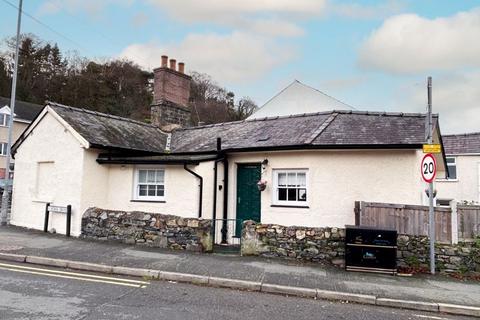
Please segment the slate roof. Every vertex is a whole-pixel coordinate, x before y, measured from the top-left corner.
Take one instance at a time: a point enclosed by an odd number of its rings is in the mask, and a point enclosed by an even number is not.
[[[19,119],[31,122],[35,119],[36,116],[40,113],[44,106],[37,104],[16,100],[14,114],[15,112],[15,119]],[[10,106],[10,98],[0,97],[0,108],[6,106]]]
[[[284,149],[295,146],[302,148],[367,148],[390,147],[420,147],[426,141],[425,114],[370,112],[347,111],[332,111],[310,114],[248,120],[189,128],[180,129],[173,132],[171,153],[215,152],[216,148],[216,138],[220,137],[222,141],[222,149],[229,151],[245,149]],[[435,123],[439,117],[435,116]]]
[[[425,128],[425,114],[346,111],[334,111],[231,122],[174,130],[171,134],[169,147],[167,144],[169,135],[153,125],[125,118],[67,106],[47,101],[47,105],[51,108],[77,132],[90,143],[91,147],[115,152],[117,161],[124,161],[128,158],[136,156],[138,161],[159,161],[172,162],[177,161],[194,162],[203,161],[191,156],[203,154],[217,154],[217,138],[221,138],[221,147],[224,152],[244,151],[310,149],[327,148],[331,149],[352,148],[363,149],[382,148],[419,148],[426,141]],[[23,134],[13,147],[14,152],[25,138]],[[184,159],[179,155],[191,155]],[[439,117],[435,116],[435,125]],[[165,154],[178,155],[173,157]],[[137,157],[144,156],[144,160]],[[150,157],[156,155],[155,159]]]
[[[167,139],[167,134],[163,132],[157,127],[153,125],[130,119],[92,111],[84,109],[79,109],[51,102],[47,102],[47,106],[49,106],[95,148],[116,149],[150,152],[156,152],[160,153],[164,152]]]
[[[446,154],[463,154],[476,153],[480,154],[480,132],[471,133],[450,135],[443,135],[442,138],[445,151]]]

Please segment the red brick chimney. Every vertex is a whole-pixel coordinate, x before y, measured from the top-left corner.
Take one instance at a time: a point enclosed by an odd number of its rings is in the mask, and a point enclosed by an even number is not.
[[[191,77],[185,74],[185,64],[181,61],[178,65],[178,72],[176,69],[176,59],[170,59],[169,61],[167,56],[161,56],[161,67],[154,69],[154,100],[151,109],[151,119],[152,123],[167,131],[170,131],[175,128],[189,126],[191,113],[190,109],[188,105],[190,96],[190,89]],[[168,65],[168,60],[170,63],[169,68]]]

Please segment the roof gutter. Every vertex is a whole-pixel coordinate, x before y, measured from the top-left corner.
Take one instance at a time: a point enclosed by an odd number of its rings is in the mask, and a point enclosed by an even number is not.
[[[233,153],[271,151],[284,151],[307,150],[373,150],[414,149],[422,149],[424,144],[418,143],[416,144],[393,144],[371,145],[358,144],[342,145],[318,145],[304,144],[296,145],[276,146],[258,147],[236,148],[223,149],[222,153]],[[210,151],[186,152],[173,152],[168,154],[173,155],[184,155],[188,154],[205,155],[211,155],[218,154],[218,151],[208,150]]]

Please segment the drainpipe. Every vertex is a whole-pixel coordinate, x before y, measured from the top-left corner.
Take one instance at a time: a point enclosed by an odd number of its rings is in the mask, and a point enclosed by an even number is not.
[[[225,244],[227,243],[227,234],[228,228],[227,223],[228,213],[227,215],[228,201],[228,162],[227,155],[224,155],[223,163],[224,171],[224,179],[223,210],[222,234],[222,243]]]
[[[188,172],[195,176],[195,177],[199,179],[199,191],[198,218],[201,218],[202,216],[202,208],[203,190],[203,177],[193,171],[187,167],[187,164],[184,164],[184,169]]]
[[[217,183],[218,163],[224,160],[221,156],[221,138],[217,138],[217,153],[219,157],[219,158],[214,161],[214,165],[213,194],[213,209],[212,220],[213,224],[212,233],[212,242],[215,243],[216,230],[215,230],[216,222],[216,218],[217,196]]]

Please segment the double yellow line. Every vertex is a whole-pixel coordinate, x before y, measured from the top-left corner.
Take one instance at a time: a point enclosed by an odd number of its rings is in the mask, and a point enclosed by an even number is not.
[[[103,283],[117,285],[140,288],[144,288],[150,283],[147,281],[134,280],[121,278],[101,276],[96,275],[64,271],[41,268],[29,267],[12,264],[8,264],[0,263],[0,270],[6,270],[10,271],[23,273],[37,275],[41,275],[60,278],[71,279],[92,282]]]

